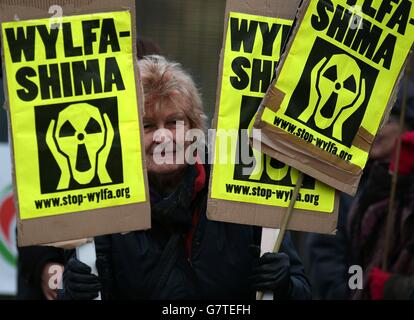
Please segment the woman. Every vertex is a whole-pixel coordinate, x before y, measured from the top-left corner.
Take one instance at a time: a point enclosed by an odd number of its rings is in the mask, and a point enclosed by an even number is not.
[[[256,290],[272,290],[278,299],[310,299],[310,288],[300,261],[287,234],[279,254],[268,253],[259,259],[257,247],[260,241],[260,228],[206,220],[206,209],[209,168],[198,161],[193,165],[175,160],[182,159],[189,144],[182,139],[190,129],[206,129],[206,117],[203,111],[200,95],[192,79],[177,63],[173,63],[160,56],[149,56],[139,62],[145,97],[144,140],[151,199],[152,229],[144,231],[137,231],[124,234],[114,234],[95,238],[99,277],[90,274],[90,268],[80,262],[72,255],[65,268],[63,297],[73,299],[93,299],[100,289],[104,298],[168,299],[190,299],[253,298]]]

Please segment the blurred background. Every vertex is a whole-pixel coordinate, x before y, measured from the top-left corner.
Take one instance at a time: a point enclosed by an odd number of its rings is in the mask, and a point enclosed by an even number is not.
[[[215,101],[219,58],[222,42],[225,4],[224,0],[195,1],[191,0],[142,0],[136,2],[137,12],[137,35],[152,41],[160,47],[162,55],[181,63],[186,70],[192,75],[201,90],[205,109],[210,118],[213,117]]]
[[[161,49],[161,54],[180,63],[194,78],[202,93],[205,109],[210,119],[213,115],[214,111],[219,58],[222,40],[225,4],[225,0],[211,0],[207,1],[195,0],[140,0],[136,2],[137,14],[137,35],[154,42]],[[8,145],[6,112],[0,107],[0,293],[1,298],[13,297],[16,291],[16,269],[17,253],[15,245],[15,214],[11,199],[11,174],[10,155]],[[4,103],[3,85],[3,79],[1,79],[0,90],[0,106]]]

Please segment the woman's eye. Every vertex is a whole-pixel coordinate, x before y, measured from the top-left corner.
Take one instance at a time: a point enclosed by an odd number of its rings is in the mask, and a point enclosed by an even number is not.
[[[179,127],[179,126],[183,126],[185,124],[183,119],[176,119],[172,121],[170,121],[170,125],[173,125]]]
[[[153,124],[145,123],[144,124],[144,129],[151,129],[155,126]]]

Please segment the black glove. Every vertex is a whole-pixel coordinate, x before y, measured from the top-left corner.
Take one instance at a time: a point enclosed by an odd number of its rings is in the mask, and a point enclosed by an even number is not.
[[[250,277],[252,288],[256,291],[272,291],[274,294],[276,299],[289,299],[292,285],[290,274],[290,259],[288,255],[284,253],[266,253],[261,257],[257,257],[253,265],[252,274]],[[250,246],[250,252],[254,251]]]
[[[62,299],[86,300],[90,300],[98,297],[99,292],[102,288],[101,284],[98,277],[91,273],[91,268],[74,257],[69,259],[69,260],[64,270],[63,279],[64,288],[63,295]]]

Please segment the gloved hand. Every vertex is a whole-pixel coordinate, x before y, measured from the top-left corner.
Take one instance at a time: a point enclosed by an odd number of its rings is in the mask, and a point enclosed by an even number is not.
[[[250,279],[252,287],[255,291],[272,291],[274,294],[276,299],[289,299],[292,284],[290,276],[290,260],[288,255],[284,253],[266,253],[261,257],[257,257],[254,263]],[[253,252],[252,247],[250,247],[250,252]],[[260,248],[257,247],[259,250],[260,253]]]
[[[385,272],[378,268],[373,268],[369,275],[369,284],[371,296],[372,300],[383,300],[384,298],[384,289],[386,281],[391,277],[391,273]]]
[[[63,284],[64,288],[63,299],[86,300],[91,300],[97,297],[102,288],[99,278],[95,275],[91,273],[91,268],[74,257],[69,259],[69,260],[65,268],[63,276]]]

